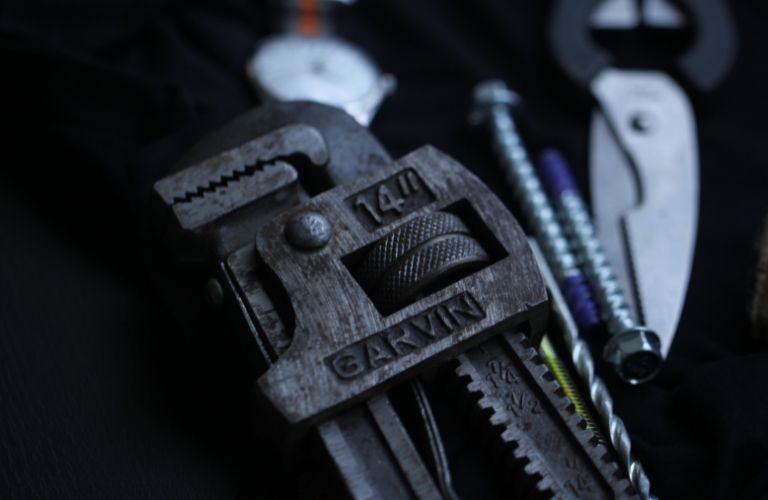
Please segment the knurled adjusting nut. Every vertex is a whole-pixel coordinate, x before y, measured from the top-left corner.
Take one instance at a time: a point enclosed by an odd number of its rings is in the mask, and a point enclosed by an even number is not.
[[[357,269],[356,275],[363,286],[382,310],[394,310],[456,276],[478,268],[488,262],[489,258],[487,253],[458,216],[445,212],[434,212],[407,222],[376,243]]]

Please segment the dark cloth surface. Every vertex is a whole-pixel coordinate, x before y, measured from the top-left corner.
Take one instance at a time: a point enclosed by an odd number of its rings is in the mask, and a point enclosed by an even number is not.
[[[6,2],[0,2],[1,136],[0,213],[0,498],[240,498],[273,496],[279,487],[255,455],[246,427],[245,393],[226,345],[189,346],[159,293],[143,256],[139,208],[149,187],[196,140],[258,102],[242,70],[257,41],[271,31],[266,5],[232,0],[178,2],[103,0]],[[760,221],[768,208],[768,117],[767,3],[738,1],[731,3],[739,32],[739,56],[731,76],[713,93],[695,96],[701,155],[701,207],[696,259],[681,328],[661,376],[641,388],[627,388],[610,379],[617,409],[632,431],[635,449],[661,498],[768,498],[768,352],[750,340],[747,307]],[[486,0],[463,1],[364,0],[338,18],[338,31],[370,52],[382,68],[398,76],[399,90],[385,102],[371,129],[395,157],[428,142],[450,153],[488,182],[508,202],[485,138],[473,133],[466,123],[471,87],[489,76],[507,80],[526,99],[521,128],[533,150],[556,145],[570,158],[585,189],[590,101],[563,77],[552,62],[545,38],[549,2]]]

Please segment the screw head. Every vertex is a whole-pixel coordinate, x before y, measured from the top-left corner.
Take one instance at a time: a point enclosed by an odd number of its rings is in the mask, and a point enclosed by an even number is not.
[[[474,104],[469,116],[469,122],[473,125],[480,125],[488,119],[491,109],[496,106],[504,106],[509,109],[517,107],[520,101],[520,97],[501,80],[487,80],[476,85],[473,90],[473,100]]]
[[[475,102],[485,104],[502,104],[510,106],[514,106],[519,103],[520,97],[501,80],[487,80],[476,85],[473,90],[473,94]]]
[[[662,360],[660,349],[660,341],[656,333],[645,327],[636,327],[612,336],[605,346],[603,354],[606,361],[611,364],[621,378],[632,385],[640,384],[652,379],[658,373]]]
[[[299,249],[306,250],[316,250],[325,246],[330,239],[332,234],[332,230],[330,222],[321,214],[317,212],[302,212],[293,216],[287,223],[285,227],[285,234],[286,238],[291,245]]]

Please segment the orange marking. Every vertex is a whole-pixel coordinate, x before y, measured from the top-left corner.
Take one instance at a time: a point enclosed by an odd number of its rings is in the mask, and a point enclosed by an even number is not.
[[[318,34],[320,30],[320,20],[316,0],[299,0],[299,32],[301,35],[310,37]]]

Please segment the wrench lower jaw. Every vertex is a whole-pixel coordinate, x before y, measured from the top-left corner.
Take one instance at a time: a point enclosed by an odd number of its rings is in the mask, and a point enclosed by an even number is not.
[[[572,497],[601,498],[634,497],[634,491],[628,480],[623,477],[609,450],[602,445],[594,432],[586,428],[586,424],[523,332],[510,331],[466,352],[457,358],[456,377],[463,387],[466,398],[473,407],[474,420],[488,446],[494,451],[497,464],[502,464],[503,474],[510,479],[509,487],[522,498]]]

